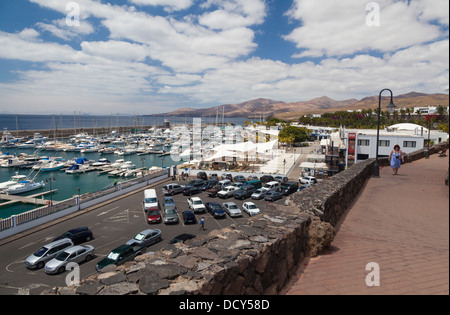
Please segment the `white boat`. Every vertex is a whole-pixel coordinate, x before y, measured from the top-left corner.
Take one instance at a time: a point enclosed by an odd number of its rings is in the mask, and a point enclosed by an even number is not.
[[[19,175],[17,172],[15,175],[11,177],[8,181],[0,183],[0,191],[2,191],[16,184],[20,181],[25,180],[25,178],[28,176],[24,175]]]
[[[38,189],[45,186],[44,182],[35,182],[31,180],[22,180],[24,181],[20,181],[16,184],[9,187],[5,190],[6,193],[11,195],[15,194],[19,194]]]
[[[89,167],[89,166],[82,164],[74,164],[65,171],[67,174],[71,174],[82,173],[86,172]]]
[[[16,157],[11,157],[13,158],[9,158],[6,162],[3,162],[0,166],[6,168],[14,167],[18,167],[29,163],[24,161],[23,160]]]

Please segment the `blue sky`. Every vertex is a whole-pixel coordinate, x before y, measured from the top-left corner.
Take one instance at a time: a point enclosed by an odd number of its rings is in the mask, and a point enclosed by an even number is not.
[[[340,0],[93,0],[0,0],[0,113],[69,113],[78,112],[98,114],[122,113],[137,114],[162,113],[185,107],[203,108],[224,104],[237,103],[261,97],[286,102],[301,101],[326,96],[339,100],[375,95],[384,88],[391,88],[397,95],[413,91],[429,93],[446,93],[449,77],[449,0]]]

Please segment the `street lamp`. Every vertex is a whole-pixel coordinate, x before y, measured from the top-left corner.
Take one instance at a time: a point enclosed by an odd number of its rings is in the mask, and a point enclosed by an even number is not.
[[[373,177],[379,177],[379,167],[378,158],[379,138],[380,123],[381,105],[381,101],[382,93],[385,91],[389,91],[391,95],[390,102],[388,106],[387,107],[388,111],[392,114],[395,110],[396,106],[393,102],[393,92],[389,89],[384,89],[379,93],[379,97],[378,118],[377,130],[376,149],[376,160],[374,166],[373,173]]]

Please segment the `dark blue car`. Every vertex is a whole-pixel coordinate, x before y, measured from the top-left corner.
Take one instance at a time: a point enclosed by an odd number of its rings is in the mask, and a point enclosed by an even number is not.
[[[208,212],[209,212],[216,218],[224,218],[225,216],[225,211],[221,205],[221,204],[214,202],[209,202],[211,203],[206,203],[205,206]]]

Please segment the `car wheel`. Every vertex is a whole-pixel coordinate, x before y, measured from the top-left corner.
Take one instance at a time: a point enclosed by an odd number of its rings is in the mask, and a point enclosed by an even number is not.
[[[86,262],[91,260],[93,258],[92,255],[87,255],[85,259]]]
[[[65,266],[61,266],[58,270],[58,272],[59,274],[64,273],[66,269],[65,270]]]

